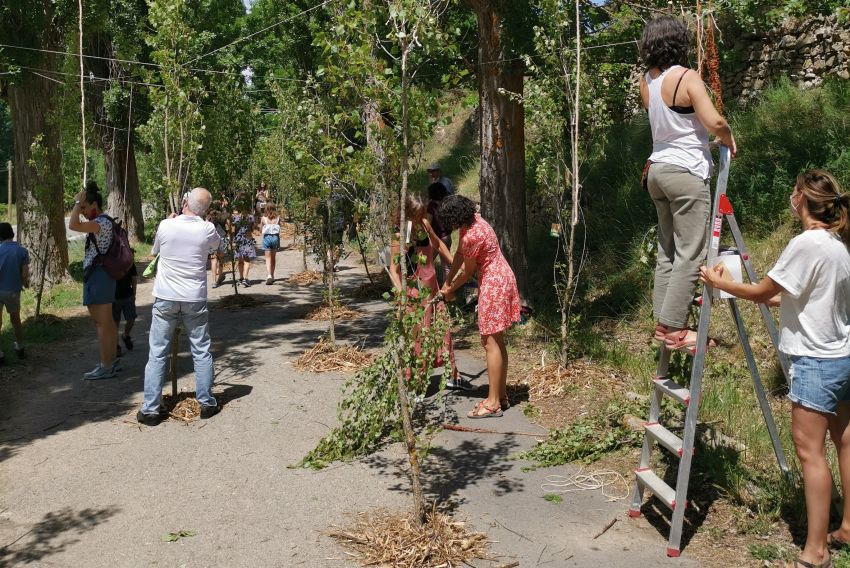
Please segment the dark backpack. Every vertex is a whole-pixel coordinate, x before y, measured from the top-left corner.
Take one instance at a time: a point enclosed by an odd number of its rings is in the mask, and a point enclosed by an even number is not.
[[[97,266],[101,266],[108,275],[116,280],[121,280],[130,270],[134,262],[133,253],[130,247],[127,234],[120,221],[104,215],[112,224],[112,242],[106,251],[99,251],[94,233],[89,233],[88,240],[98,253],[91,265],[92,269]]]

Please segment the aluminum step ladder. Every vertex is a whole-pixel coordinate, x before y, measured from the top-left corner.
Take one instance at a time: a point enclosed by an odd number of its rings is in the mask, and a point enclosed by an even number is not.
[[[629,513],[630,517],[640,517],[645,489],[649,491],[672,511],[668,544],[666,551],[669,557],[679,557],[696,433],[711,313],[714,301],[714,291],[706,285],[701,298],[696,348],[691,352],[693,356],[690,387],[680,386],[667,377],[671,351],[662,344],[650,401],[649,417],[644,429],[644,440],[640,464],[635,471],[635,483]],[[709,245],[707,266],[713,266],[720,250],[720,237],[724,219],[728,225],[749,280],[754,283],[758,281],[734,214],[732,205],[726,194],[730,157],[728,148],[720,146],[720,163],[709,228]],[[771,438],[778,465],[785,476],[789,470],[736,299],[728,299],[728,303],[747,362],[761,410]],[[651,469],[651,457],[653,448],[657,443],[680,459],[675,487],[671,487]],[[659,422],[664,395],[686,407],[683,437],[679,437]],[[772,316],[766,304],[760,304],[759,308],[774,347],[778,347],[778,333]],[[777,350],[784,375],[788,378],[788,360]]]

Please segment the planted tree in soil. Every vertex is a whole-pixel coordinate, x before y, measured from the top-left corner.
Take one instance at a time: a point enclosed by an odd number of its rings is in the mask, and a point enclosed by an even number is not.
[[[400,212],[399,227],[406,227],[404,205],[408,192],[408,176],[411,165],[412,148],[425,138],[434,122],[436,95],[414,83],[414,76],[432,42],[445,39],[438,27],[438,14],[447,6],[443,3],[424,0],[374,0],[359,7],[352,5],[333,14],[339,25],[322,38],[338,58],[330,57],[323,69],[327,80],[350,81],[352,72],[365,74],[355,84],[363,86],[357,96],[377,106],[377,111],[394,117],[393,136],[384,140],[376,169],[385,168],[387,163],[396,163],[399,171],[400,188],[389,208],[399,207]],[[346,397],[340,405],[341,426],[323,439],[317,448],[302,461],[303,465],[322,465],[331,459],[344,459],[373,450],[393,431],[403,435],[410,467],[415,522],[421,524],[427,519],[420,473],[420,453],[411,413],[410,394],[424,395],[432,364],[441,348],[447,322],[438,319],[429,327],[422,327],[425,311],[418,288],[412,288],[403,280],[402,286],[392,298],[393,310],[385,337],[386,353],[346,385]],[[402,274],[407,274],[407,256],[402,254],[399,260]],[[388,388],[390,379],[395,382],[395,389]],[[380,51],[382,59],[374,57]]]

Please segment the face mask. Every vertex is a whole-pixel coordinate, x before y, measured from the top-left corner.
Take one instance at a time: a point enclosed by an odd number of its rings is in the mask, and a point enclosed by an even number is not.
[[[799,214],[798,207],[794,202],[794,196],[793,192],[789,199],[789,201],[793,215],[798,218],[799,218]]]
[[[94,210],[90,209],[83,215],[90,221],[94,220],[97,216],[96,212]]]

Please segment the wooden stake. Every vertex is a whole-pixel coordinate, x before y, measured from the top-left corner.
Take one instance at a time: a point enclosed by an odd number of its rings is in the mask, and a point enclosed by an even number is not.
[[[10,159],[7,163],[7,212],[9,223],[13,224],[12,207],[12,162]]]

